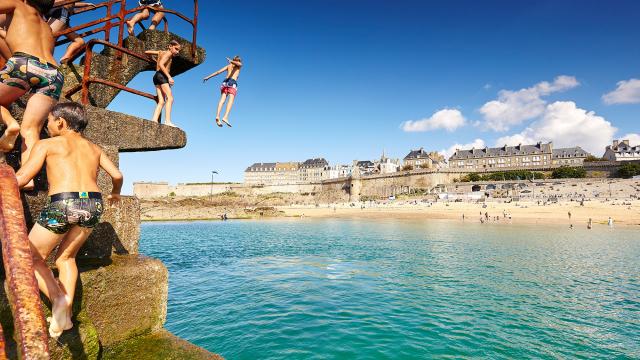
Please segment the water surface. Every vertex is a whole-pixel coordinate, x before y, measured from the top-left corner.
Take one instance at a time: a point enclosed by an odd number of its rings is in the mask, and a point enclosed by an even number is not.
[[[228,359],[421,359],[427,357],[534,358],[640,358],[640,231],[630,228],[568,229],[562,226],[474,224],[451,221],[438,221],[298,219],[294,220],[175,223],[149,223],[142,226],[141,253],[161,259],[170,270],[170,283],[167,328],[172,332]]]

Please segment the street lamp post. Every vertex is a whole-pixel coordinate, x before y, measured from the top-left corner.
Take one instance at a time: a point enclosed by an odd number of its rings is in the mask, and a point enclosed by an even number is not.
[[[212,201],[213,191],[213,180],[214,174],[219,174],[215,171],[211,171],[211,175],[210,192],[210,202]]]

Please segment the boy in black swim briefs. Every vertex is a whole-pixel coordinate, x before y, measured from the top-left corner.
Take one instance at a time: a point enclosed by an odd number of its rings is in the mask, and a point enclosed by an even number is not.
[[[100,148],[81,135],[88,123],[82,105],[75,103],[62,103],[53,107],[48,117],[47,129],[51,137],[40,141],[34,146],[30,158],[17,173],[18,184],[23,187],[36,175],[45,164],[49,188],[49,198],[36,223],[29,234],[31,244],[34,267],[39,287],[52,303],[52,316],[49,332],[52,337],[58,337],[63,331],[72,328],[71,313],[78,272],[75,260],[76,254],[100,220],[104,207],[101,193],[97,183],[98,172],[101,167],[112,179],[113,188],[108,198],[113,201],[119,201],[123,177],[119,170]],[[54,276],[45,262],[52,250],[59,245],[55,261],[59,274],[59,282]]]
[[[160,116],[163,108],[165,108],[165,124],[171,126],[175,126],[171,120],[172,107],[174,99],[171,86],[175,85],[170,73],[173,57],[177,56],[181,49],[181,45],[173,39],[169,44],[166,51],[161,51],[151,50],[145,51],[145,54],[154,56],[156,60],[156,73],[154,74],[153,81],[156,89],[157,99],[157,104],[152,117],[152,121],[159,122]]]
[[[24,114],[20,131],[23,141],[22,164],[26,162],[33,147],[39,139],[41,128],[52,106],[56,104],[60,96],[64,80],[63,76],[58,70],[56,61],[53,57],[54,39],[50,29],[42,17],[49,12],[53,6],[54,0],[1,0],[0,5],[0,14],[4,14],[6,19],[4,25],[6,29],[4,40],[7,46],[11,51],[11,56],[0,71],[0,106],[6,108],[27,92],[33,94],[28,101]],[[0,111],[0,117],[4,118],[9,116],[7,111]]]

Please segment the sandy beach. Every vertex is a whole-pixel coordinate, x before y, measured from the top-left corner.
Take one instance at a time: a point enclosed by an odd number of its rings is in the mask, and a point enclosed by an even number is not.
[[[611,216],[615,225],[629,225],[640,226],[640,201],[634,201],[616,201],[612,202],[586,201],[582,207],[579,202],[564,202],[555,204],[539,205],[535,202],[503,203],[487,203],[485,208],[482,204],[447,202],[419,204],[396,204],[392,203],[362,208],[358,206],[322,206],[318,207],[308,206],[290,206],[277,208],[289,216],[320,217],[320,218],[339,217],[426,219],[456,219],[465,221],[480,222],[480,217],[485,218],[487,212],[491,223],[498,216],[498,222],[517,223],[569,224],[576,226],[586,226],[590,217],[594,224],[606,224]]]

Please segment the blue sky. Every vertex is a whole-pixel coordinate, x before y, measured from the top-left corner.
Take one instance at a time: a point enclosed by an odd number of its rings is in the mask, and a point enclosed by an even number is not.
[[[121,155],[121,166],[126,178],[125,192],[130,192],[132,181],[209,182],[212,169],[219,172],[214,181],[242,181],[244,168],[255,162],[300,161],[313,157],[324,157],[332,164],[379,157],[383,149],[392,157],[403,158],[411,148],[445,151],[466,145],[480,146],[543,140],[562,146],[580,145],[600,156],[611,139],[626,135],[640,142],[638,118],[640,107],[640,52],[639,1],[392,1],[370,0],[240,1],[226,2],[202,0],[198,43],[207,49],[206,63],[176,78],[174,122],[187,132],[188,144],[185,149]],[[235,127],[220,129],[213,124],[221,76],[203,84],[201,78],[225,65],[225,56],[242,55],[245,65],[239,80],[239,92],[230,120]],[[151,101],[121,93],[109,108],[147,118],[151,117],[154,105]],[[129,86],[152,92],[151,73],[140,74]],[[165,6],[192,14],[190,1],[165,0]],[[191,31],[172,16],[172,31],[188,38]]]

